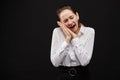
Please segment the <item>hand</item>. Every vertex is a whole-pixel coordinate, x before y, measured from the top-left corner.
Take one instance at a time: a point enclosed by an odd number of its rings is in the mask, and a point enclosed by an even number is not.
[[[62,22],[58,21],[57,22],[58,26],[59,25],[66,37],[66,42],[69,43],[70,43],[71,39],[72,39],[72,35],[71,35],[69,30],[68,32],[68,29]]]
[[[76,38],[77,36],[78,35],[73,32],[68,28],[67,29],[72,36],[72,38]]]

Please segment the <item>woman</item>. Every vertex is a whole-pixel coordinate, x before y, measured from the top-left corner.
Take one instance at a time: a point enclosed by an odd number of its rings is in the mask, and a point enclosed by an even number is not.
[[[94,42],[95,30],[93,28],[84,26],[80,23],[79,22],[79,16],[78,12],[76,12],[70,7],[72,6],[63,6],[63,7],[57,10],[57,14],[59,19],[59,21],[57,21],[58,27],[53,30],[52,40],[51,47],[51,54],[50,56],[52,64],[59,69],[60,73],[58,77],[59,80],[85,80],[89,79],[88,75],[87,66],[89,63],[91,59],[93,51]]]

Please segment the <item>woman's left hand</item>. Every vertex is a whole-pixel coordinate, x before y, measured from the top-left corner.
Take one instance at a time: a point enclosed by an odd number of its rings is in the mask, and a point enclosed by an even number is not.
[[[76,34],[68,28],[67,29],[70,34],[71,34],[72,38],[76,38],[77,36],[77,34]]]

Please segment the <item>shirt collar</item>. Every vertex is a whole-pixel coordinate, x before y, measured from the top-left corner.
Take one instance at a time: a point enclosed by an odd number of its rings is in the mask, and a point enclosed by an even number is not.
[[[84,34],[84,28],[85,26],[81,24],[80,30],[78,35]]]

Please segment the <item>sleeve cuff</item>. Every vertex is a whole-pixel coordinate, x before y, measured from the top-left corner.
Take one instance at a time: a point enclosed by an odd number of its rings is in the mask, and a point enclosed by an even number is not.
[[[62,48],[65,49],[68,45],[68,44],[65,40],[62,45]]]
[[[69,44],[65,41],[64,41],[61,46],[62,47],[58,49],[58,52],[60,52],[64,50],[67,50],[67,48]]]
[[[75,38],[71,40],[71,44],[75,46],[76,45],[77,46],[79,39],[77,36],[76,38]]]
[[[64,41],[61,46],[62,47],[58,49],[57,52],[59,53],[63,52],[61,51],[68,51],[68,48],[67,48],[69,44],[65,41]],[[66,55],[68,53],[63,54]],[[60,55],[62,54],[58,54]]]

